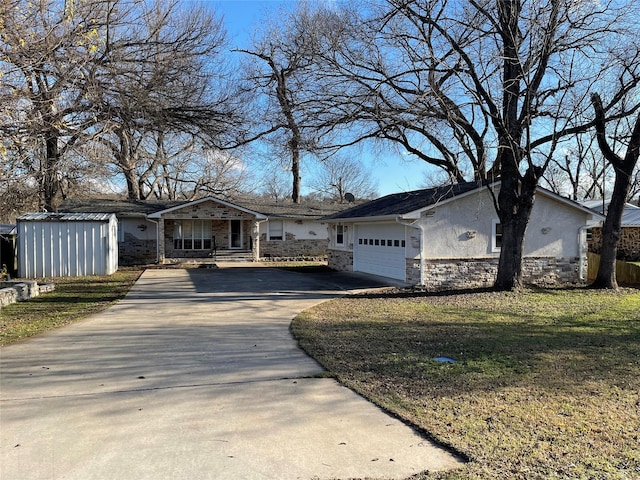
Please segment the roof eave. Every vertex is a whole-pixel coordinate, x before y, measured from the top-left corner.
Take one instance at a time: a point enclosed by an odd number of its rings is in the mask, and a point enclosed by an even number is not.
[[[359,222],[357,223],[372,222],[379,222],[388,220],[393,221],[400,216],[404,218],[404,214],[400,215],[393,214],[395,215],[370,216],[362,217],[346,217],[340,218],[322,219],[329,223],[352,223]]]

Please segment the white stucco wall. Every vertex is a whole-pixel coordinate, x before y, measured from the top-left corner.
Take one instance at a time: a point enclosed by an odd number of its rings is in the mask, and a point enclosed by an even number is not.
[[[121,241],[125,238],[125,235],[131,235],[137,239],[155,241],[157,235],[156,228],[156,224],[141,217],[137,218],[122,217],[118,221],[118,240]]]
[[[451,258],[498,257],[500,253],[492,248],[492,239],[494,224],[498,219],[489,191],[484,190],[435,207],[433,213],[425,212],[420,220],[426,233],[423,245],[424,258]],[[584,226],[590,216],[538,191],[525,239],[525,256],[533,256],[576,257],[580,255],[579,238],[580,227]]]
[[[325,240],[329,237],[327,225],[328,224],[313,220],[300,220],[274,217],[273,220],[282,220],[284,223],[284,229],[283,236],[286,238],[287,233],[291,234],[298,240],[305,240],[309,239],[316,240]],[[260,235],[264,234],[268,235],[268,221],[260,223],[259,230]]]

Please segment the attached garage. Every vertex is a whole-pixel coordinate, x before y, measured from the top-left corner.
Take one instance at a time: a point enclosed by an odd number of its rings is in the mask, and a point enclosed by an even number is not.
[[[406,246],[405,227],[396,223],[377,223],[373,224],[355,224],[353,258],[353,270],[405,281],[406,277]]]
[[[18,265],[18,276],[24,278],[61,277],[95,275],[109,275],[117,271],[118,265],[117,222],[115,214],[28,213],[18,218],[17,225]]]

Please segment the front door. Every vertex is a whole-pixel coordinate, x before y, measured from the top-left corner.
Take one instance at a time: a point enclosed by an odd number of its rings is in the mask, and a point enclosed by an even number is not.
[[[230,220],[230,248],[234,248],[238,249],[242,247],[242,224],[241,220]]]

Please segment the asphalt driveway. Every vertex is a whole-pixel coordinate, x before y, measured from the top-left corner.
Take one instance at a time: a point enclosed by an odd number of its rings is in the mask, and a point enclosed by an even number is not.
[[[302,310],[349,290],[377,286],[369,278],[346,275],[308,275],[267,268],[225,268],[182,270],[147,270],[122,302],[87,320],[3,349],[0,360],[0,475],[3,480],[53,479],[226,479],[403,478],[422,471],[455,468],[460,461],[335,381],[317,376],[323,369],[298,348],[288,329],[291,319]]]

